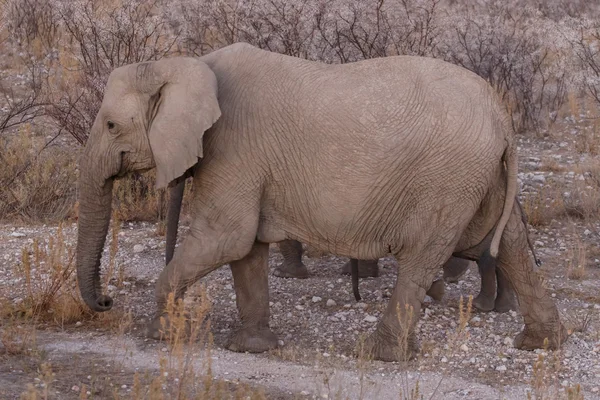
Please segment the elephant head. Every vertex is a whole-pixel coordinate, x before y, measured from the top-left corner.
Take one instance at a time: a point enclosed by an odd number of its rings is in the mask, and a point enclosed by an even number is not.
[[[156,167],[156,184],[158,188],[165,187],[169,182],[183,174],[203,156],[203,133],[217,121],[221,114],[217,98],[217,78],[205,63],[193,58],[174,58],[129,65],[115,69],[109,77],[101,107],[96,117],[80,161],[78,238],[76,255],[77,277],[83,299],[92,310],[100,312],[109,310],[112,306],[112,298],[102,294],[99,275],[100,260],[110,220],[113,180],[130,172],[148,170]]]

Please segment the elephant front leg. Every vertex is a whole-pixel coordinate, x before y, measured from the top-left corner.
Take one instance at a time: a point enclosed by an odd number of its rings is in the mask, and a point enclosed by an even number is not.
[[[269,307],[268,266],[268,258],[269,244],[256,242],[248,255],[242,259],[231,263],[231,267],[236,294],[236,302],[241,321],[241,326],[228,341],[227,348],[237,352],[250,352],[254,353],[263,352],[277,347],[278,341],[277,336],[269,329],[269,320],[270,316]]]
[[[530,350],[543,347],[545,338],[547,338],[549,348],[556,349],[567,339],[567,332],[560,320],[556,305],[543,285],[542,280],[533,266],[533,261],[528,251],[526,228],[522,221],[519,209],[515,206],[503,234],[499,249],[498,266],[509,280],[517,295],[520,311],[523,317],[525,326],[523,331],[515,338],[514,344],[517,348]]]
[[[282,265],[278,266],[274,269],[273,275],[284,278],[292,278],[303,279],[308,278],[309,275],[306,267],[302,262],[302,257],[303,251],[301,243],[295,240],[286,240],[279,243],[279,248],[283,257],[283,261]]]

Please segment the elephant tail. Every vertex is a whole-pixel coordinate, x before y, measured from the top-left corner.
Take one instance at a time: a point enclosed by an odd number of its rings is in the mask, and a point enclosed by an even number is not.
[[[504,207],[499,221],[492,239],[490,247],[490,255],[495,258],[496,258],[498,254],[501,237],[510,217],[515,201],[518,189],[518,159],[516,149],[516,145],[513,140],[513,136],[508,136],[508,144],[504,151],[503,160],[506,165],[507,175],[506,190],[506,194],[504,202]]]

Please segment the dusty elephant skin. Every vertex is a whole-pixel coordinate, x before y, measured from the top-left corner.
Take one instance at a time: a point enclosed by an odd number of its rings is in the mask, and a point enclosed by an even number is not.
[[[482,311],[496,311],[502,313],[517,309],[515,293],[510,284],[501,271],[496,268],[496,260],[490,256],[479,258],[477,263],[481,279],[481,287],[480,292],[473,301],[473,306]],[[193,176],[192,167],[183,179],[179,179],[171,184],[168,209],[166,237],[165,265],[171,261],[176,244],[179,219],[185,187],[185,177],[189,175]],[[278,244],[284,262],[273,270],[273,275],[284,278],[305,279],[309,277],[308,271],[302,260],[303,248],[301,243],[295,240],[284,240]],[[426,293],[436,301],[441,301],[445,292],[444,282],[456,282],[468,270],[469,260],[452,257],[443,265],[444,276],[442,280],[435,280]],[[350,259],[342,268],[341,274],[352,275],[354,295],[357,301],[361,299],[358,289],[358,278],[375,277],[379,276],[378,260],[357,260],[358,274],[353,274],[351,270],[351,264],[354,259]],[[533,256],[537,259],[531,243],[528,239]]]
[[[485,81],[466,70],[440,60],[402,56],[381,58],[340,65],[328,65],[264,51],[245,44],[235,44],[198,58],[175,58],[121,67],[111,72],[101,107],[93,125],[80,165],[80,207],[76,262],[81,295],[91,310],[106,311],[112,307],[112,298],[101,294],[99,274],[100,258],[110,219],[112,181],[128,172],[155,168],[159,189],[179,177],[195,164],[191,231],[160,275],[156,287],[157,315],[149,327],[149,335],[156,338],[169,291],[181,298],[189,285],[225,263],[231,265],[241,326],[228,343],[231,350],[260,352],[277,346],[277,339],[269,327],[268,244],[293,239],[347,258],[374,260],[392,252],[398,262],[398,280],[387,309],[374,332],[365,342],[365,350],[378,360],[399,360],[411,357],[417,342],[414,333],[415,318],[408,324],[397,317],[396,308],[418,310],[437,270],[451,255],[476,260],[482,256],[485,238],[491,238],[490,252],[516,291],[525,327],[515,344],[524,348],[541,347],[547,336],[551,347],[557,347],[565,338],[556,307],[535,271],[528,251],[526,229],[514,200],[517,189],[517,160],[515,145],[503,110],[494,91]],[[401,331],[409,330],[409,351],[398,343]]]

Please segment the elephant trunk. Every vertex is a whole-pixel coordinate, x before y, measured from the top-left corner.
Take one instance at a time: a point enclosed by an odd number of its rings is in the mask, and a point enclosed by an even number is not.
[[[76,254],[77,279],[82,297],[87,305],[94,311],[101,312],[111,310],[113,303],[112,298],[102,294],[100,279],[100,261],[110,221],[113,179],[99,180],[94,178],[94,168],[86,168],[81,171],[80,186],[78,228],[78,234]]]

